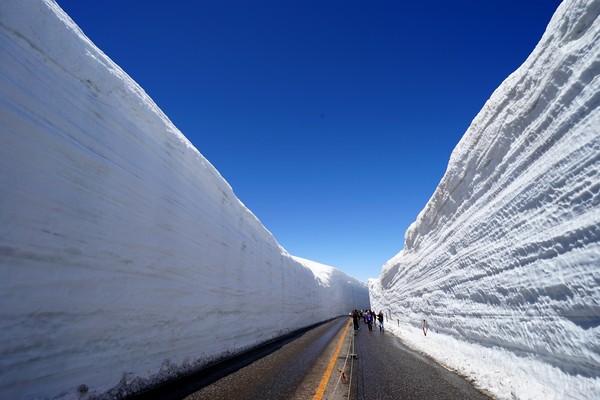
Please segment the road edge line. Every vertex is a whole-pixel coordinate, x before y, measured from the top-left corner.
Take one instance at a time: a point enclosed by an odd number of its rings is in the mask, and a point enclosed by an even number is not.
[[[332,371],[344,341],[347,332],[350,325],[349,321],[338,343],[336,350],[333,355],[330,361],[325,373],[322,378],[316,393],[313,398],[313,400],[321,400],[323,396],[329,380]]]

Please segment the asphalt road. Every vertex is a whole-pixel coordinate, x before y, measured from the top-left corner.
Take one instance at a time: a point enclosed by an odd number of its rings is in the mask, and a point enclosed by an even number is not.
[[[339,318],[316,327],[281,345],[278,350],[223,378],[211,385],[203,388],[187,397],[186,400],[258,400],[301,400],[312,399],[323,373],[327,367],[328,355],[334,352],[335,338],[340,336],[340,332],[347,325],[347,318]]]
[[[358,358],[355,362],[355,372],[352,376],[356,383],[351,389],[349,399],[360,400],[387,400],[412,399],[445,400],[466,399],[489,400],[490,397],[478,391],[468,381],[438,364],[403,345],[398,338],[389,333],[381,332],[374,326],[373,331],[369,331],[365,325],[361,323],[361,328],[354,337],[354,348]]]
[[[271,343],[256,350],[187,377],[169,383],[131,398],[137,400],[151,399],[170,400],[221,400],[312,400],[319,387],[326,384],[322,399],[332,400],[425,399],[429,400],[456,399],[491,399],[475,389],[469,382],[425,357],[407,348],[394,336],[388,333],[381,333],[375,326],[372,332],[361,322],[361,330],[354,332],[351,326],[346,330],[350,320],[344,317],[336,319]],[[329,379],[324,378],[328,366],[331,372]]]

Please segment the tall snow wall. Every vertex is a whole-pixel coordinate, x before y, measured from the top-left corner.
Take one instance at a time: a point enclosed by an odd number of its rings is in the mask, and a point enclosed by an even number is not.
[[[505,80],[484,106],[452,153],[446,172],[430,200],[406,233],[403,250],[385,264],[379,279],[370,281],[371,304],[375,310],[386,309],[392,327],[401,336],[420,331],[421,340],[414,344],[422,351],[432,355],[433,335],[451,337],[455,343],[467,344],[479,349],[492,349],[511,356],[514,362],[503,365],[489,358],[485,363],[498,384],[486,388],[501,398],[598,398],[600,394],[600,20],[600,0],[566,0],[559,6],[540,42],[522,66]],[[474,351],[472,360],[447,359],[449,366],[472,376],[477,380],[485,371],[471,369],[483,352]],[[529,389],[522,390],[511,385],[519,380],[528,382]],[[421,330],[424,318],[431,333],[425,337]],[[535,362],[541,368],[527,369],[524,360]]]
[[[240,201],[212,165],[184,137],[136,83],[94,46],[53,0],[0,1],[0,397],[8,399],[51,398],[79,398],[79,392],[113,399],[187,372],[305,326],[363,307],[369,300],[366,285],[337,271],[325,286],[311,269],[294,260]]]

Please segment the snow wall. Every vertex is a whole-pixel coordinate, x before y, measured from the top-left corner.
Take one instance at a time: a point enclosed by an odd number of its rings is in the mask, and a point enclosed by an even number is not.
[[[0,398],[77,398],[96,395],[112,399],[198,368],[300,328],[368,306],[368,286],[332,268],[313,272],[314,264],[294,260],[235,195],[223,178],[175,127],[136,83],[89,41],[53,0],[0,1]]]
[[[452,153],[446,172],[430,200],[406,233],[403,250],[384,265],[380,278],[369,281],[372,308],[387,312],[390,328],[413,346],[468,376],[500,398],[600,398],[600,17],[600,1],[566,1],[561,4],[537,47],[521,67],[504,81],[484,106]],[[424,320],[429,333],[425,336],[421,328]]]

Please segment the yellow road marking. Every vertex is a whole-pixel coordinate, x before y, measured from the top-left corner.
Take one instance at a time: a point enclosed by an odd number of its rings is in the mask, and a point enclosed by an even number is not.
[[[319,386],[312,400],[321,400],[323,396],[328,382],[332,371],[334,367],[335,363],[340,351],[347,332],[350,325],[350,321],[346,326],[346,328],[338,343],[336,350],[330,361],[326,371],[322,378]]]

